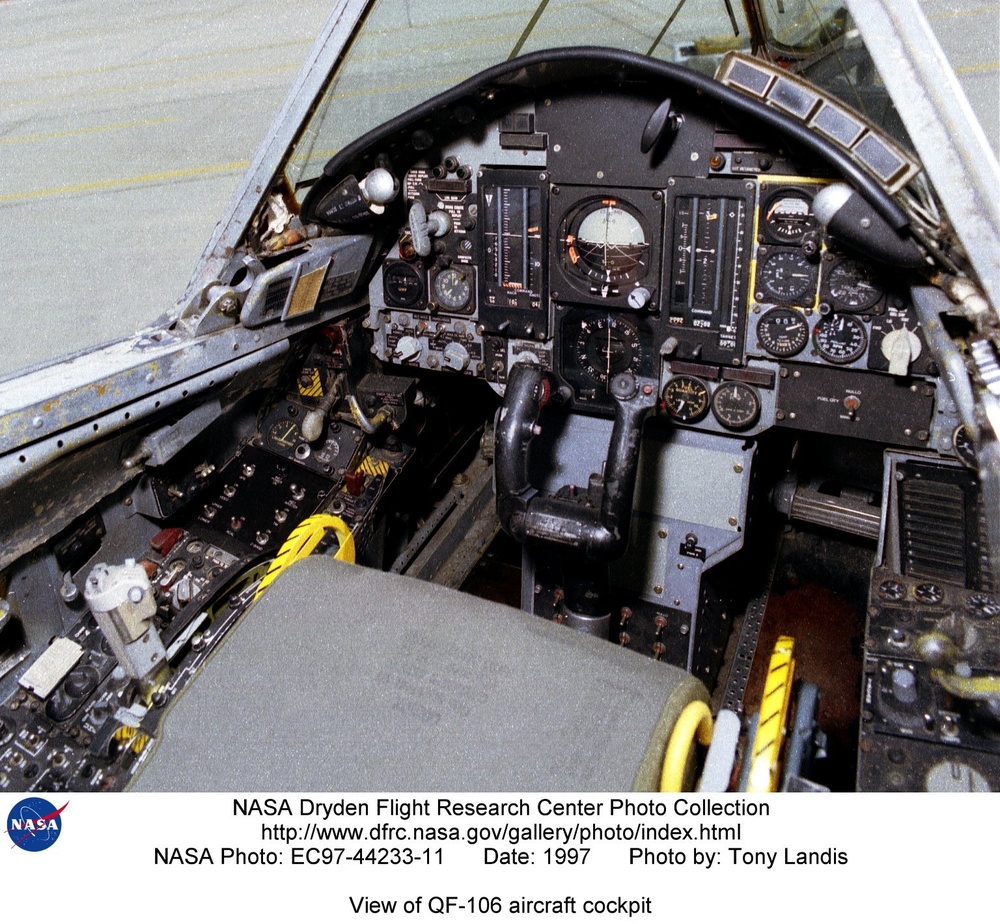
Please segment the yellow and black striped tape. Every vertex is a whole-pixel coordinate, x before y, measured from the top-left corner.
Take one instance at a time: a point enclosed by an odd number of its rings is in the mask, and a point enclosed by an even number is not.
[[[794,639],[788,636],[780,636],[773,650],[765,682],[758,726],[751,753],[751,763],[746,792],[776,792],[779,783],[781,749],[785,735],[794,677]]]
[[[306,519],[294,529],[277,554],[260,583],[254,599],[257,600],[282,572],[292,564],[312,554],[330,529],[335,533],[340,546],[334,558],[354,564],[356,554],[354,538],[348,525],[341,518],[326,514],[316,514]]]
[[[149,735],[135,728],[127,726],[121,726],[114,733],[112,737],[123,748],[130,748],[136,755],[140,754],[150,741]]]
[[[359,470],[373,477],[381,476],[384,477],[388,475],[390,468],[388,462],[381,460],[377,460],[369,454],[358,467]]]
[[[304,397],[322,397],[323,393],[321,377],[318,369],[313,368],[309,377],[309,381],[307,384],[300,381],[298,387],[300,395]]]

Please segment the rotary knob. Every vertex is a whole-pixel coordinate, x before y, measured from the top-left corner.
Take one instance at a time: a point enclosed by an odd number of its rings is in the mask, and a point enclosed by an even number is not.
[[[394,354],[394,358],[401,362],[406,362],[416,360],[420,355],[422,351],[422,346],[419,339],[410,335],[405,335],[398,340]]]
[[[889,362],[889,374],[902,376],[908,373],[910,363],[919,357],[922,348],[920,339],[915,333],[905,328],[894,329],[885,334],[880,345],[882,354]]]
[[[459,371],[464,370],[469,364],[470,360],[470,356],[467,349],[461,344],[457,342],[452,342],[447,345],[443,352],[443,363],[449,368]]]

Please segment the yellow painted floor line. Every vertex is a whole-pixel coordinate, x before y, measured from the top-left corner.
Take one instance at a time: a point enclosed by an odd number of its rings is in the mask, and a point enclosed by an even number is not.
[[[960,75],[979,73],[983,73],[1000,69],[1000,63],[996,62],[984,63],[972,65],[967,65],[954,68],[955,74]]]
[[[53,100],[62,101],[81,98],[105,96],[117,93],[135,93],[139,90],[146,90],[203,83],[217,83],[220,88],[225,88],[229,79],[299,70],[299,62],[262,68],[258,67],[246,69],[213,72],[139,83],[123,83],[119,85],[66,93],[57,91],[47,95],[28,99],[19,99],[0,102],[0,109],[8,109],[23,106],[35,106],[48,103]],[[249,92],[249,87],[240,87],[241,91]]]
[[[214,50],[185,55],[159,58],[142,59],[131,62],[96,66],[89,68],[53,73],[35,74],[23,77],[8,79],[0,81],[0,87],[14,86],[25,83],[35,84],[46,81],[104,75],[122,71],[176,64],[188,63],[213,58],[229,56],[238,56],[244,60],[255,53],[295,46],[310,45],[314,39],[310,38],[255,46],[253,48],[239,47]]]
[[[961,10],[947,10],[933,13],[925,12],[926,17],[930,21],[934,21],[940,19],[951,19],[985,14],[990,13],[1000,13],[1000,4],[993,4],[993,5]]]
[[[169,122],[177,121],[177,117],[172,116],[167,117],[109,124],[52,132],[42,133],[11,138],[0,138],[0,145],[7,145],[34,142],[88,134],[128,129]]]
[[[241,172],[249,166],[249,161],[236,161],[236,162],[148,174],[45,189],[22,193],[0,195],[0,203],[26,201],[54,196],[79,194],[93,191],[124,188],[137,185],[229,172]]]

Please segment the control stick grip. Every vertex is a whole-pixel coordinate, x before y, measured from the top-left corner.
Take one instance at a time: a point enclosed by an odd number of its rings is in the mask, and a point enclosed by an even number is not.
[[[600,505],[593,504],[591,491],[581,500],[545,494],[529,482],[529,453],[532,440],[541,432],[539,422],[541,412],[549,403],[556,385],[553,375],[537,365],[518,363],[511,369],[496,428],[496,483],[498,516],[503,527],[516,541],[545,543],[576,552],[591,562],[607,563],[624,555],[628,540],[643,424],[656,402],[657,392],[654,381],[637,377],[628,371],[613,378],[610,390],[617,409],[603,474],[599,481]]]

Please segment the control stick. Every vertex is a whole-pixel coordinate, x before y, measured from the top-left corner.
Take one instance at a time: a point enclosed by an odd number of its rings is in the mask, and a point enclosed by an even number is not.
[[[569,624],[594,634],[607,636],[610,626],[608,563],[624,555],[628,542],[643,423],[657,401],[656,382],[624,372],[614,377],[610,390],[617,410],[602,475],[592,475],[588,490],[572,497],[544,493],[529,482],[529,453],[532,440],[541,433],[540,415],[559,393],[553,375],[534,364],[518,363],[511,369],[496,429],[496,476],[497,508],[501,525],[518,543],[539,545],[558,552],[563,566]]]

